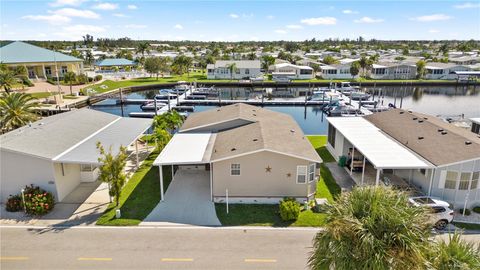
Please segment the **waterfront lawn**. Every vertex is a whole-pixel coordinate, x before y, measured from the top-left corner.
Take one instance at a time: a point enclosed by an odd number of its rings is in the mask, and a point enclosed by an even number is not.
[[[122,217],[118,219],[115,218],[115,204],[111,203],[102,216],[98,219],[96,225],[128,226],[137,225],[145,219],[149,213],[153,210],[160,200],[160,194],[159,171],[157,167],[153,166],[153,162],[159,153],[156,149],[142,164],[138,170],[131,177],[123,189],[120,199],[120,206]],[[163,170],[165,191],[167,189],[171,181],[171,166],[164,166]]]
[[[453,222],[453,226],[454,225],[458,228],[464,229],[467,230],[475,230],[480,231],[480,224],[474,224],[458,222]]]
[[[307,136],[307,137],[319,155],[322,159],[324,163],[333,162],[335,162],[335,160],[328,150],[326,148],[327,140],[327,136],[321,135],[315,135],[311,136]]]

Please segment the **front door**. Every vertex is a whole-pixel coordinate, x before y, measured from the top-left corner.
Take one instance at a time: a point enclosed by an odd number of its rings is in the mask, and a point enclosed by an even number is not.
[[[28,70],[28,77],[31,78],[35,78],[36,76],[35,72],[33,67],[29,67]]]

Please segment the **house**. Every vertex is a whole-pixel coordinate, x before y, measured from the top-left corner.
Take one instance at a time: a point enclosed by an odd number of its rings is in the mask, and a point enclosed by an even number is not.
[[[470,120],[472,123],[471,130],[472,132],[480,135],[480,118],[471,118]]]
[[[50,77],[56,77],[57,73],[61,78],[66,73],[71,71],[78,75],[83,73],[83,60],[74,57],[50,50],[46,49],[27,43],[19,41],[15,41],[0,48],[0,62],[6,65],[10,68],[15,68],[18,66],[23,66],[27,69],[29,79],[46,79]]]
[[[121,58],[109,58],[98,61],[94,66],[101,70],[110,70],[114,68],[118,68],[120,70],[125,70],[126,67],[132,68],[136,66],[137,64],[133,61],[127,59]]]
[[[107,149],[111,147],[112,153],[116,154],[120,145],[129,146],[151,126],[151,119],[125,118],[102,112],[85,108],[59,114],[42,119],[31,124],[9,132],[0,136],[1,143],[0,148],[1,163],[0,172],[0,201],[5,202],[9,195],[17,194],[27,185],[33,184],[53,193],[56,201],[60,202],[81,183],[95,181],[98,175],[98,161],[99,153],[95,146],[98,141]]]
[[[466,55],[465,56],[453,57],[449,58],[449,62],[454,63],[458,65],[473,65],[479,63],[480,63],[480,56],[476,56]]]
[[[351,63],[345,63],[343,64],[335,64],[320,66],[320,72],[323,79],[351,79],[355,77],[351,75],[350,71]]]
[[[428,62],[425,67],[426,71],[425,79],[449,79],[451,80],[459,78],[457,74],[455,74],[455,71],[472,71],[470,70],[472,69],[465,65],[460,65],[453,63]]]
[[[173,181],[183,181],[181,172],[191,170],[199,172],[194,181],[202,181],[202,189],[207,190],[209,199],[214,202],[225,202],[228,194],[228,200],[232,203],[276,203],[284,197],[294,197],[299,200],[303,200],[314,197],[316,186],[316,180],[319,173],[319,165],[322,161],[294,119],[288,115],[249,105],[239,103],[191,114],[154,162],[154,166],[160,166],[161,197],[164,201],[162,167],[171,166],[178,169]]]
[[[261,76],[261,62],[258,60],[241,60],[237,61],[229,60],[218,60],[213,64],[207,64],[207,79],[244,79],[255,78]],[[235,67],[233,74],[230,74],[230,68],[233,63]]]
[[[420,193],[440,198],[449,202],[456,208],[471,207],[480,204],[480,188],[478,184],[480,175],[480,139],[477,134],[450,124],[432,116],[398,109],[394,109],[389,111],[376,113],[365,117],[328,118],[328,139],[327,150],[338,160],[346,155],[350,173],[357,184],[394,185],[410,189],[414,188],[414,193]]]
[[[272,71],[272,77],[274,80],[278,78],[299,79],[313,79],[315,76],[313,70],[313,68],[308,66],[301,66],[288,63],[284,63],[282,64],[278,64],[272,65],[271,69]]]
[[[416,63],[404,62],[397,63],[391,62],[381,62],[377,64],[373,64],[369,74],[372,79],[415,79],[417,72]]]

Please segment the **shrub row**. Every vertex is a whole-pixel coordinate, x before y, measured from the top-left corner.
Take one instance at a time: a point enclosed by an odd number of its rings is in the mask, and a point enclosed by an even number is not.
[[[46,214],[51,211],[54,207],[54,197],[51,193],[44,190],[39,187],[32,185],[25,187],[23,195],[24,200],[22,203],[22,194],[12,195],[9,197],[6,203],[6,210],[12,212],[20,211],[25,208],[26,213],[32,215],[42,215]]]

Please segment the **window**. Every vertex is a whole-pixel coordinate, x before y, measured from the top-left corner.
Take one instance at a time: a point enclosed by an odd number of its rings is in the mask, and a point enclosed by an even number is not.
[[[445,182],[445,184],[444,188],[447,189],[456,189],[456,184],[457,180],[458,172],[451,171],[447,171]]]
[[[240,164],[231,164],[231,175],[234,176],[239,176],[240,174]]]
[[[462,172],[460,175],[459,190],[468,190],[469,186],[470,179],[471,173],[469,172]]]
[[[67,66],[62,66],[61,69],[61,73],[64,74],[68,72]]]
[[[90,172],[95,170],[96,168],[96,166],[89,164],[81,164],[81,171],[84,172]]]
[[[443,207],[439,206],[433,206],[432,208],[432,212],[435,213],[441,213],[446,211],[447,210]]]
[[[51,77],[52,75],[52,71],[51,67],[45,67],[45,74],[47,77]]]
[[[475,189],[478,188],[478,183],[480,179],[480,172],[474,172],[473,175],[472,180],[471,189]]]
[[[315,164],[311,164],[310,163],[309,168],[308,175],[309,173],[308,179],[309,183],[314,181],[315,179],[315,168],[316,168]]]
[[[307,171],[307,166],[297,166],[297,184],[304,184],[306,183]]]
[[[307,74],[308,75],[314,73],[312,71],[314,70],[306,69],[301,69],[300,72],[300,74],[305,75],[303,74]]]
[[[328,141],[330,145],[334,148],[335,148],[335,142],[336,130],[334,126],[329,123],[328,126]]]
[[[250,74],[249,69],[245,69],[245,74]]]

